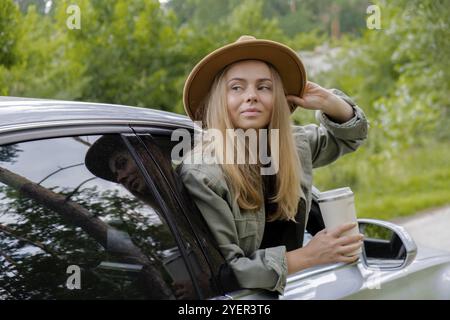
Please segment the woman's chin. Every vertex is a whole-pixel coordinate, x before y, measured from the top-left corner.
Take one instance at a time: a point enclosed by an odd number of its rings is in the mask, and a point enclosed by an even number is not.
[[[239,128],[244,130],[251,129],[257,129],[266,128],[268,124],[264,123],[260,121],[244,121],[246,122],[242,122],[235,128]]]

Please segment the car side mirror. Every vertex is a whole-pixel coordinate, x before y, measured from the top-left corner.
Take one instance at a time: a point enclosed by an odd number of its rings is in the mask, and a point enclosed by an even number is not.
[[[412,263],[417,253],[417,246],[406,230],[402,227],[386,221],[371,219],[358,219],[360,233],[364,234],[364,243],[362,256],[362,260],[365,266],[370,269],[385,270],[392,270],[401,269]]]

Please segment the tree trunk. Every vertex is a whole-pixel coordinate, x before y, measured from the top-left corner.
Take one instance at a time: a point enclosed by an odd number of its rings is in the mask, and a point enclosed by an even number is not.
[[[339,39],[341,35],[340,30],[340,13],[341,9],[339,5],[335,4],[333,4],[331,10],[332,14],[331,29],[331,35],[333,39]]]

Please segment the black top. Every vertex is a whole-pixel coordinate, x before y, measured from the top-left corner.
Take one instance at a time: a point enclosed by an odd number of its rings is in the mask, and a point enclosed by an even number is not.
[[[290,251],[302,247],[305,226],[306,208],[306,204],[303,198],[300,199],[297,211],[295,218],[296,222],[283,220],[276,220],[269,223],[267,220],[271,213],[275,212],[277,208],[277,203],[269,202],[268,198],[274,196],[274,189],[276,181],[275,179],[276,175],[262,175],[266,218],[265,227],[262,241],[260,247],[260,249],[285,245],[287,250]]]

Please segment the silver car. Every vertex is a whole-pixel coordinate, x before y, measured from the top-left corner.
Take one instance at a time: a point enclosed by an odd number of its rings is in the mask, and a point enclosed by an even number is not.
[[[450,254],[419,247],[402,227],[385,221],[359,218],[360,231],[365,234],[363,253],[358,263],[317,266],[289,276],[285,293],[281,296],[273,292],[240,288],[197,209],[178,178],[179,165],[172,157],[181,137],[191,138],[198,129],[187,117],[168,112],[117,105],[6,97],[0,97],[0,299],[286,299],[450,299]],[[305,235],[306,242],[324,226],[317,200],[321,192],[315,188],[313,203]]]

